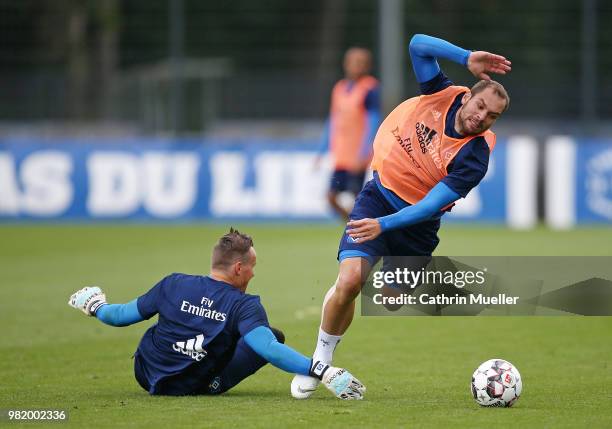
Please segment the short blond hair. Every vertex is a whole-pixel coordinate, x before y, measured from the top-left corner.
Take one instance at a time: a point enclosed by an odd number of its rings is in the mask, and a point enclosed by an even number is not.
[[[219,239],[218,243],[214,246],[212,254],[212,267],[216,269],[224,269],[230,266],[239,260],[244,261],[251,248],[253,245],[253,241],[251,237],[238,231],[234,228],[230,228],[230,231]]]

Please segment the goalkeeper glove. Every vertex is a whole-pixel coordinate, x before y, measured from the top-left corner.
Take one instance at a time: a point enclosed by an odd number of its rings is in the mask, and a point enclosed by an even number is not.
[[[89,316],[95,316],[96,311],[103,305],[107,303],[105,293],[98,287],[86,287],[72,294],[68,302],[69,305],[74,308],[82,311]]]
[[[318,361],[312,363],[310,371],[310,376],[317,378],[338,398],[346,400],[361,400],[366,389],[364,385],[349,372],[345,369],[341,368],[333,367],[323,362]]]

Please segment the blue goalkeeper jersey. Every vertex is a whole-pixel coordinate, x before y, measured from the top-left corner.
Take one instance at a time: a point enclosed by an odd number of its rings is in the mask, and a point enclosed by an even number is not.
[[[227,283],[215,280],[207,276],[190,275],[174,273],[164,278],[148,292],[137,299],[138,312],[147,320],[158,313],[158,322],[146,331],[135,354],[144,362],[143,369],[151,387],[149,393],[156,393],[156,384],[164,378],[179,374],[191,365],[198,364],[198,374],[203,376],[215,374],[225,367],[233,355],[239,339],[255,328],[261,326],[269,326],[266,314],[258,296],[246,294]]]

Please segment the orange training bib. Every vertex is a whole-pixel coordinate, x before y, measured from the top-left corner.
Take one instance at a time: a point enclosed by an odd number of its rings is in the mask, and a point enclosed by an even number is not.
[[[469,136],[458,139],[449,137],[444,134],[447,113],[454,100],[459,94],[469,91],[469,88],[460,86],[449,86],[448,88],[430,95],[423,95],[408,99],[394,109],[381,124],[374,140],[374,155],[371,167],[377,171],[382,184],[410,204],[414,204],[421,200],[428,192],[448,174],[447,167],[461,148],[475,136]],[[495,145],[496,137],[492,131],[488,130],[478,135],[484,137],[492,152]]]
[[[357,172],[362,171],[367,167],[367,163],[359,158],[367,129],[367,119],[366,110],[364,105],[366,96],[370,90],[378,85],[378,81],[370,76],[366,76],[353,83],[354,87],[348,92],[349,80],[343,79],[336,84],[332,92],[330,112],[330,150],[333,156],[336,169],[348,170]]]

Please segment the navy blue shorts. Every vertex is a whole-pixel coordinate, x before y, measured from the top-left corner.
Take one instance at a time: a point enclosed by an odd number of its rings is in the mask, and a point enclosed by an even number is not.
[[[340,261],[345,258],[357,256],[366,257],[372,266],[382,256],[430,256],[440,242],[437,235],[440,225],[440,218],[409,226],[403,229],[391,230],[383,233],[375,239],[362,243],[358,243],[348,236],[345,230],[340,241],[338,255]],[[352,220],[357,220],[365,218],[376,218],[392,214],[396,212],[395,208],[390,204],[378,188],[375,180],[371,180],[364,187],[357,197],[352,211],[348,217]]]
[[[361,191],[365,177],[365,171],[360,173],[353,173],[346,170],[335,170],[332,175],[330,183],[330,191],[339,193],[347,191],[357,195]]]

